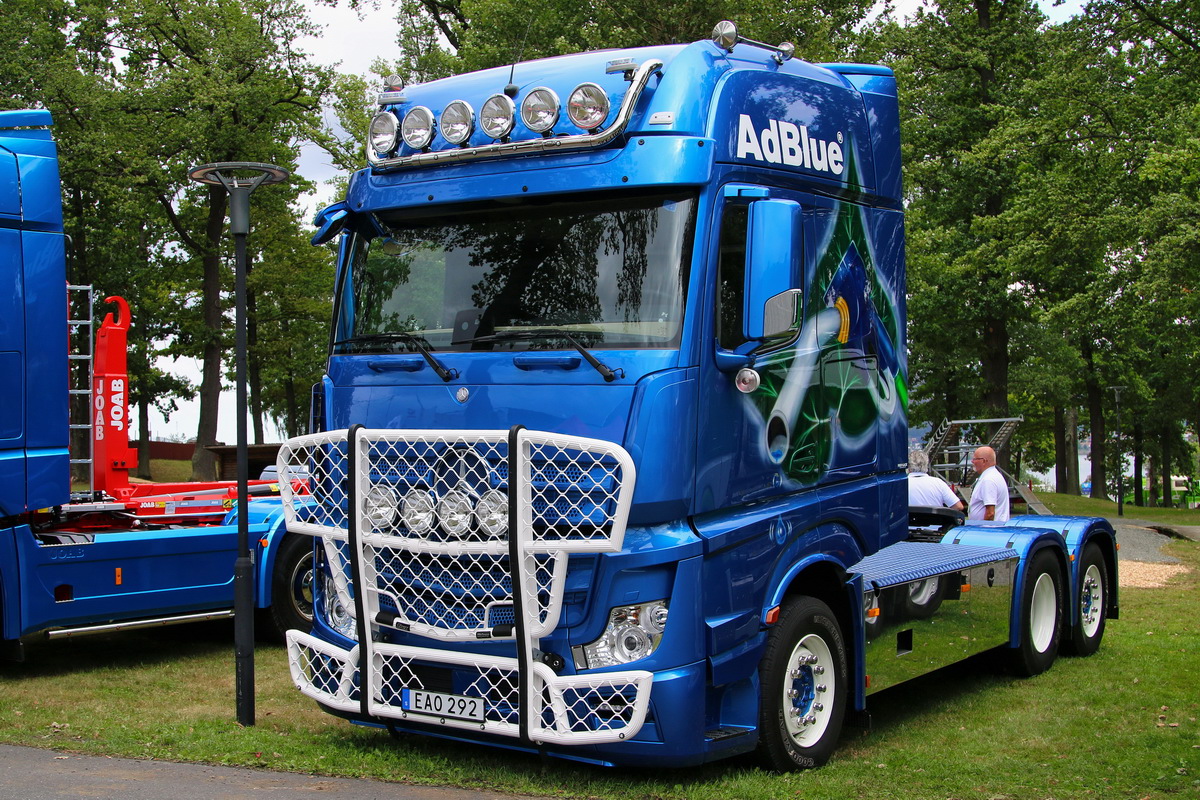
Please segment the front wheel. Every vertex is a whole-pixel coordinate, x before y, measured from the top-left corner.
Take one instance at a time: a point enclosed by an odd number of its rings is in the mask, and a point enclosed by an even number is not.
[[[1042,673],[1052,665],[1057,654],[1062,626],[1062,577],[1058,560],[1050,549],[1043,549],[1034,555],[1028,566],[1021,595],[1020,615],[1021,633],[1019,646],[1011,651],[1011,667],[1016,674],[1027,677]]]
[[[1079,590],[1076,599],[1079,617],[1078,624],[1073,627],[1064,649],[1070,654],[1084,656],[1093,654],[1099,647],[1104,633],[1109,595],[1108,573],[1105,556],[1099,545],[1093,542],[1085,546],[1079,566]]]
[[[799,597],[785,602],[778,622],[771,632],[760,669],[760,754],[771,768],[782,771],[819,767],[828,760],[837,743],[845,712],[847,688],[847,655],[841,627],[827,605],[812,597]]]
[[[314,562],[312,537],[288,535],[280,546],[272,576],[272,601],[270,609],[271,620],[279,637],[283,638],[288,630],[296,629],[307,632],[311,629],[313,621],[313,572]]]

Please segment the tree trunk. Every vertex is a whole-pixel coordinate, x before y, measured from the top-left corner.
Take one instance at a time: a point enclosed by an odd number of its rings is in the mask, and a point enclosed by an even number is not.
[[[1172,464],[1170,446],[1170,431],[1164,431],[1161,436],[1161,463],[1160,461],[1162,484],[1162,507],[1167,508],[1173,507],[1174,503],[1172,473]]]
[[[264,444],[264,417],[261,393],[261,370],[262,364],[261,355],[258,349],[258,332],[256,310],[256,292],[247,286],[247,315],[246,319],[247,337],[247,371],[248,397],[253,428],[254,444]],[[247,264],[247,281],[249,281],[250,264]]]
[[[1103,410],[1103,394],[1098,377],[1090,344],[1085,344],[1082,350],[1086,366],[1085,379],[1085,387],[1091,433],[1091,491],[1090,496],[1094,499],[1108,499],[1105,483],[1105,441],[1106,431]]]
[[[1009,336],[1006,318],[999,314],[990,314],[985,317],[982,355],[983,401],[985,412],[989,417],[1002,418],[1009,417],[1008,391],[1009,353]],[[1010,471],[1010,448],[1005,448],[997,454],[997,462],[1001,469]],[[989,425],[988,435],[993,436],[999,427],[998,423]]]
[[[284,418],[285,435],[290,438],[308,432],[299,430],[298,417],[298,406],[295,388],[295,382],[290,376],[284,379],[283,391],[284,395]]]
[[[209,186],[209,209],[205,232],[206,251],[202,254],[203,278],[203,318],[208,337],[203,347],[202,378],[199,390],[199,417],[196,439],[196,447],[192,460],[192,481],[211,481],[216,479],[216,457],[206,448],[216,443],[221,386],[222,342],[222,330],[224,319],[222,312],[221,271],[222,265],[221,240],[226,210],[227,192],[222,186]]]
[[[1134,504],[1139,507],[1145,507],[1144,483],[1143,446],[1143,436],[1141,424],[1135,424],[1133,431],[1134,483]]]
[[[1158,468],[1157,461],[1152,453],[1147,455],[1148,489],[1148,505],[1151,507],[1158,507],[1159,482],[1157,477],[1158,473]]]
[[[1065,413],[1062,405],[1056,405],[1054,411],[1055,415],[1054,426],[1055,470],[1055,493],[1068,494],[1068,476],[1067,463],[1069,455],[1073,458],[1073,454],[1068,454],[1065,426]]]
[[[1065,427],[1064,432],[1067,452],[1066,465],[1067,472],[1066,493],[1075,496],[1080,496],[1079,462],[1078,449],[1078,416],[1077,408],[1072,405],[1065,408]]]
[[[137,443],[138,466],[136,472],[136,477],[148,480],[152,479],[150,449],[149,400],[141,397],[137,402],[139,426],[139,436]]]

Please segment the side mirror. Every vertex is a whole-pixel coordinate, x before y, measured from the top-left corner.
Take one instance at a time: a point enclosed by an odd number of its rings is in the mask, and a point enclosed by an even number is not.
[[[793,334],[799,330],[802,298],[802,291],[794,287],[801,220],[799,203],[786,200],[762,199],[751,204],[749,210],[748,255],[744,317],[746,339],[757,341]]]
[[[310,241],[312,245],[320,245],[332,240],[343,230],[349,218],[349,210],[345,202],[338,202],[323,209],[314,217],[314,224],[319,228]]]

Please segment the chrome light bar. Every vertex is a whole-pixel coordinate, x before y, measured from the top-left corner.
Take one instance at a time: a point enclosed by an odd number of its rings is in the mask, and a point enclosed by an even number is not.
[[[368,161],[372,167],[381,171],[492,158],[552,152],[560,152],[601,147],[609,143],[622,133],[628,124],[637,101],[652,75],[661,69],[664,62],[658,59],[649,59],[639,67],[633,77],[612,124],[599,132],[552,138],[543,138],[481,146],[418,153],[406,156],[379,157],[368,147]]]

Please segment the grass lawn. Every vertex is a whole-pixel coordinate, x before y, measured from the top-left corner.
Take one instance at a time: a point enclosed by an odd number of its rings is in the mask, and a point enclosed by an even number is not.
[[[152,459],[150,463],[150,470],[153,481],[162,483],[185,482],[191,480],[192,470],[192,465],[190,461]]]
[[[1117,505],[1115,501],[1102,500],[1055,493],[1038,493],[1037,497],[1056,514],[1086,516],[1099,516],[1117,520]],[[1138,507],[1127,503],[1123,508],[1125,518],[1181,525],[1200,525],[1200,510],[1187,509]]]
[[[1123,589],[1121,619],[1110,622],[1101,652],[1087,659],[1061,658],[1047,674],[1023,681],[993,671],[986,656],[872,696],[873,733],[847,731],[832,761],[819,771],[779,776],[762,770],[749,757],[686,770],[609,770],[421,737],[392,740],[386,732],[358,727],[323,713],[291,687],[283,648],[265,644],[257,653],[257,726],[243,729],[235,723],[232,626],[217,624],[44,643],[29,648],[29,660],[22,664],[0,662],[0,742],[88,753],[237,765],[568,798],[763,800],[783,798],[1200,798],[1200,656],[1200,544],[1178,541],[1168,549],[1192,569],[1162,589]]]

